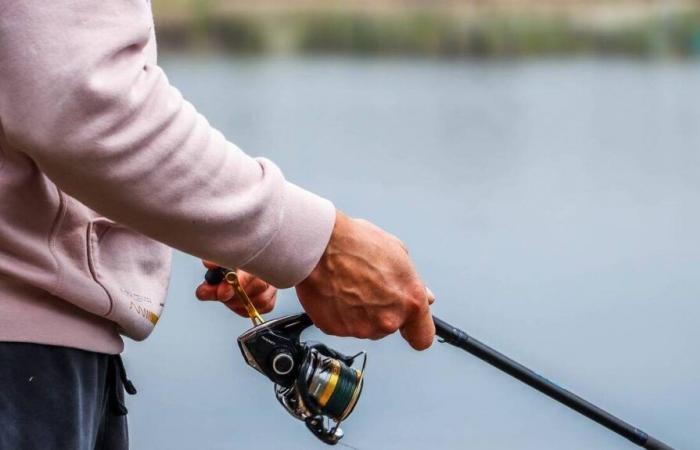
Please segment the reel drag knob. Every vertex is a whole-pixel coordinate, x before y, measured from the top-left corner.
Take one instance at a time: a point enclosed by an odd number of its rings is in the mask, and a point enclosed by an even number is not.
[[[293,357],[291,353],[286,350],[279,350],[273,354],[271,361],[271,366],[276,375],[283,376],[290,374],[293,370],[295,366],[295,362]]]

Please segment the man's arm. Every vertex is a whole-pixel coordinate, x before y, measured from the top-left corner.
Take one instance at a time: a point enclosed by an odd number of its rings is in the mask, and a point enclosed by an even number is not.
[[[331,203],[286,181],[277,167],[268,160],[250,158],[221,135],[170,85],[162,70],[147,57],[153,28],[147,0],[7,0],[0,3],[0,119],[5,136],[18,149],[26,153],[56,185],[91,208],[150,237],[191,254],[251,273],[279,287],[295,286],[303,305],[317,325],[331,334],[378,338],[399,330],[415,348],[427,348],[433,340],[434,328],[429,309],[430,297],[399,240],[367,222],[351,219],[336,211]]]
[[[149,62],[146,46],[153,30],[147,0],[93,1],[87,0],[11,0],[0,4],[0,119],[9,141],[30,156],[47,176],[64,191],[104,215],[180,250],[227,265],[243,268],[282,288],[295,285],[311,272],[327,244],[335,219],[333,204],[286,181],[278,168],[268,160],[251,158],[223,137],[171,86],[161,68]]]

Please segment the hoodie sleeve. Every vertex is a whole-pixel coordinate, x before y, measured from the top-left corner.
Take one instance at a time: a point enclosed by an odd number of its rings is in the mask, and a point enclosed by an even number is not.
[[[215,129],[169,83],[163,71],[154,62],[154,35],[150,6],[147,0],[9,0],[0,2],[0,124],[9,143],[32,158],[40,169],[63,191],[107,217],[182,251],[229,266],[243,268],[282,288],[295,285],[309,275],[327,245],[336,218],[333,204],[286,181],[278,167],[268,160],[250,158]]]

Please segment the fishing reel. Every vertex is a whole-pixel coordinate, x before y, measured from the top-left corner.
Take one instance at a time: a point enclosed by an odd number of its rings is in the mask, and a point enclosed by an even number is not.
[[[352,413],[361,394],[366,356],[364,352],[349,357],[320,343],[300,341],[300,333],[313,324],[306,314],[298,314],[277,319],[258,325],[244,333],[238,339],[238,344],[247,363],[275,383],[275,395],[280,404],[294,417],[304,422],[309,430],[326,444],[335,445],[344,436],[339,424]],[[364,356],[361,370],[352,367],[356,359]]]
[[[301,333],[313,324],[308,315],[304,313],[284,317],[265,322],[239,284],[234,271],[224,271],[217,275],[210,270],[206,277],[208,283],[215,284],[224,279],[233,286],[236,294],[243,302],[255,326],[238,337],[238,345],[247,363],[274,383],[275,397],[290,415],[304,422],[313,435],[328,445],[336,445],[344,435],[339,425],[353,412],[362,391],[366,357],[365,351],[350,357],[317,342],[305,342],[300,340]],[[355,362],[362,356],[361,369],[354,368]]]

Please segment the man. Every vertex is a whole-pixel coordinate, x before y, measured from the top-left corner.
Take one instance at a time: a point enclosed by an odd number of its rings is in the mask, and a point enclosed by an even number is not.
[[[169,276],[170,246],[245,273],[243,284],[261,308],[270,309],[274,305],[275,289],[295,286],[301,303],[318,327],[330,334],[378,339],[398,330],[415,349],[426,349],[435,335],[429,305],[432,300],[400,241],[370,223],[345,216],[329,202],[285,180],[280,170],[269,160],[250,158],[216,131],[174,89],[156,63],[156,47],[150,7],[146,0],[0,0],[0,395],[0,449],[124,449],[128,447],[122,388],[133,392],[118,355],[123,349],[121,334],[140,341],[149,335],[160,314]],[[230,300],[227,288],[202,286],[196,292],[201,299]]]

